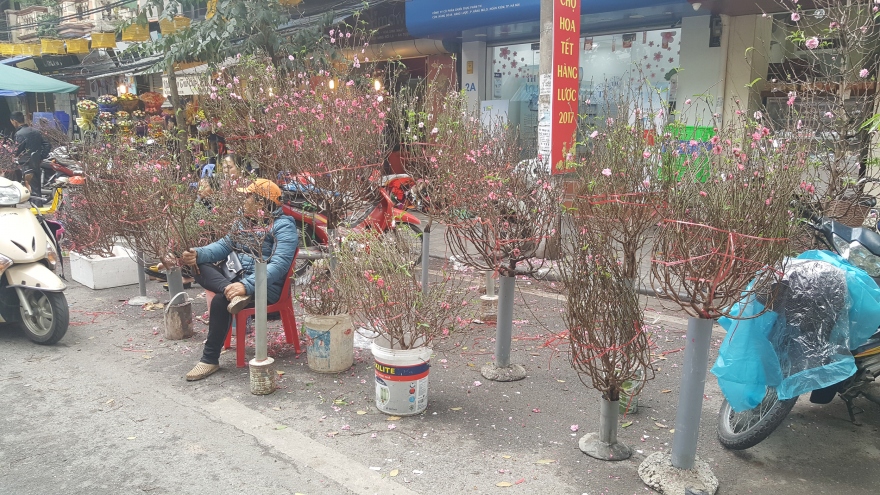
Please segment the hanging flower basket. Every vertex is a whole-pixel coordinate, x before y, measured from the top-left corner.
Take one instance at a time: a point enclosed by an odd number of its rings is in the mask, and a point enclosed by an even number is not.
[[[121,133],[126,135],[130,134],[132,130],[133,124],[131,120],[119,120],[116,124],[118,129]]]
[[[148,123],[142,120],[134,122],[134,131],[137,136],[142,137],[146,136],[149,128]]]
[[[137,109],[140,102],[138,96],[132,93],[123,93],[117,98],[118,104],[122,110],[129,112],[133,111]]]
[[[140,95],[140,100],[144,102],[145,108],[145,112],[150,115],[157,115],[161,113],[161,106],[165,100],[164,96],[155,92],[148,92]]]
[[[79,115],[83,120],[90,121],[94,120],[97,116],[99,111],[98,104],[90,100],[80,100],[76,105]]]
[[[116,96],[110,95],[100,95],[97,100],[98,106],[101,112],[114,113],[118,110],[118,100]]]

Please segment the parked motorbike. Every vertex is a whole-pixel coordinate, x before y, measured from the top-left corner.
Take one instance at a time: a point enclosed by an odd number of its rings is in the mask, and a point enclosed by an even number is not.
[[[59,182],[63,182],[73,177],[83,176],[83,171],[79,164],[69,156],[65,147],[59,147],[50,152],[49,157],[41,161],[42,175],[42,188],[44,192],[48,190],[54,191],[53,185]]]
[[[69,309],[64,293],[66,286],[54,271],[60,260],[59,248],[51,229],[41,214],[34,215],[29,207],[18,207],[30,202],[30,195],[27,189],[19,183],[0,177],[0,322],[21,323],[28,337],[36,343],[47,345],[57,343],[67,332],[69,321]]]
[[[854,400],[860,396],[880,405],[880,337],[875,287],[865,275],[880,282],[880,236],[875,229],[849,227],[838,222],[805,214],[811,227],[815,229],[818,238],[836,257],[825,251],[810,251],[787,265],[784,278],[768,294],[755,298],[778,318],[764,327],[772,327],[765,340],[749,338],[765,332],[751,333],[741,325],[730,329],[714,371],[723,390],[729,385],[739,404],[747,394],[736,382],[742,375],[723,384],[724,366],[749,367],[733,360],[724,347],[737,338],[747,353],[769,357],[774,363],[778,360],[780,375],[774,378],[774,367],[753,366],[741,374],[760,376],[767,375],[767,382],[780,380],[779,389],[767,385],[763,398],[756,407],[737,412],[731,405],[735,398],[727,394],[719,411],[718,440],[727,449],[740,450],[755,446],[769,436],[792,410],[801,393],[811,392],[810,402],[827,405],[837,394],[846,403],[851,422],[856,423]],[[782,395],[791,397],[783,400],[776,393],[784,389]],[[848,294],[853,290],[857,291],[851,299]],[[766,315],[750,321],[757,322]]]
[[[300,234],[300,249],[296,260],[295,281],[299,285],[306,281],[308,270],[314,260],[325,258],[329,255],[329,237],[326,217],[321,214],[322,207],[309,202],[308,188],[313,186],[295,180],[282,185],[282,208],[284,213],[296,221]],[[395,202],[384,188],[376,188],[376,201],[353,213],[344,223],[345,227],[355,230],[369,229],[395,236],[402,229],[407,229],[419,241],[411,243],[410,250],[415,266],[421,262],[422,229],[420,219],[395,207]]]

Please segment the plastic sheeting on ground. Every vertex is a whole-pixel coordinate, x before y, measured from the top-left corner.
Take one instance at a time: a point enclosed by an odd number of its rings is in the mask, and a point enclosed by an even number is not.
[[[775,387],[779,398],[783,400],[838,383],[856,372],[855,361],[850,351],[862,345],[877,331],[880,324],[880,288],[872,278],[837,255],[828,251],[808,251],[787,263],[785,275],[770,309],[762,314],[765,306],[754,297],[734,306],[730,314],[741,315],[738,319],[720,318],[719,323],[727,332],[712,373],[716,375],[722,392],[734,410],[738,412],[754,408],[763,400],[767,387]]]

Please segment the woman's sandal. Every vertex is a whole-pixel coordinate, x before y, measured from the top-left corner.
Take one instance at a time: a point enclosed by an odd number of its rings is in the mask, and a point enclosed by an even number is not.
[[[195,381],[203,379],[209,376],[219,370],[221,366],[217,365],[199,362],[191,371],[186,374],[186,381]]]

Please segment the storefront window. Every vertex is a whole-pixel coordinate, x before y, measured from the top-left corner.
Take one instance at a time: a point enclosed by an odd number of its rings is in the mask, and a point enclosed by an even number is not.
[[[650,84],[641,84],[641,104],[643,108],[662,109],[662,100],[674,101],[676,88],[674,70],[679,67],[681,29],[660,30],[581,38],[580,79],[580,114],[601,119],[618,116],[607,114],[601,103],[614,88],[630,83],[638,89],[640,79]],[[509,123],[519,126],[524,142],[531,142],[537,139],[538,99],[538,71],[540,54],[536,42],[490,47],[489,59],[491,82],[484,106],[491,106],[491,115],[507,115]]]
[[[490,54],[491,82],[487,96],[490,101],[485,104],[491,106],[491,116],[507,115],[507,119],[511,124],[519,126],[523,143],[537,143],[538,97],[538,86],[539,50],[533,48],[533,43],[524,44],[510,45],[493,47]]]
[[[675,101],[674,69],[679,67],[681,29],[661,30],[581,38],[581,53],[580,114],[603,120],[608,117],[618,118],[614,109],[606,109],[603,102],[619,88],[627,87],[640,93],[636,97],[641,108],[659,110],[663,108],[664,100]]]

